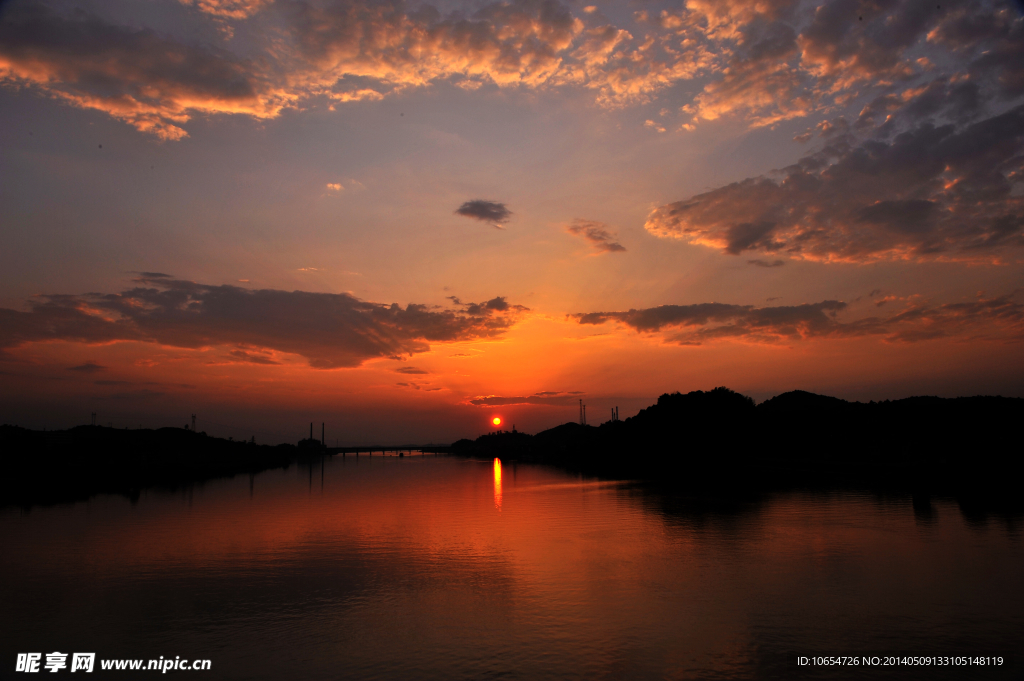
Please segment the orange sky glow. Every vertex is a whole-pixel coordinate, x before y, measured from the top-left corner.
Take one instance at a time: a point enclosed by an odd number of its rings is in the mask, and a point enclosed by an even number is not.
[[[0,184],[5,240],[0,262],[0,422],[57,429],[96,420],[119,427],[198,426],[212,434],[272,443],[299,440],[311,421],[324,423],[331,444],[444,443],[505,427],[531,433],[577,418],[582,399],[591,424],[636,413],[665,392],[728,387],[761,400],[794,388],[868,401],[927,394],[1024,396],[1024,39],[1024,17],[1013,4],[985,3],[917,12],[900,3],[857,17],[811,10],[793,1],[576,5],[559,2],[450,3],[424,12],[407,3],[309,2],[301,21],[274,2],[160,1],[143,6],[15,0],[0,8]]]

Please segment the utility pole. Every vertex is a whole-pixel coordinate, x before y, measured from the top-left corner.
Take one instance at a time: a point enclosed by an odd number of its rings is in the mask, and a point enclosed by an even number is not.
[[[195,432],[196,430],[196,415],[197,414],[193,413],[191,415],[192,431]]]
[[[326,447],[325,434],[325,424],[326,423],[322,422],[322,446]]]
[[[587,423],[586,416],[586,406],[584,403],[583,408],[583,423],[584,427]]]
[[[96,420],[97,416],[96,412],[92,412],[91,415],[91,424],[92,426],[96,426]]]
[[[580,425],[584,425],[583,408],[582,399],[579,399],[579,421]]]

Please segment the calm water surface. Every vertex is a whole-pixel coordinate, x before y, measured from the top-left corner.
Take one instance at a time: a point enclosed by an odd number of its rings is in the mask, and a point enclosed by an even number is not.
[[[207,483],[177,494],[150,491],[134,504],[120,497],[98,497],[85,504],[0,512],[3,679],[14,675],[16,652],[95,651],[98,658],[209,658],[213,670],[175,675],[211,679],[463,679],[518,678],[736,679],[839,678],[1024,679],[1024,555],[1020,531],[1001,520],[968,522],[953,503],[914,509],[910,501],[853,494],[782,494],[740,504],[711,505],[659,495],[627,482],[589,481],[549,468],[437,457],[348,457],[319,464]],[[798,655],[984,655],[1005,657],[1003,668],[847,669],[798,667]],[[129,672],[95,672],[94,678],[132,678]]]

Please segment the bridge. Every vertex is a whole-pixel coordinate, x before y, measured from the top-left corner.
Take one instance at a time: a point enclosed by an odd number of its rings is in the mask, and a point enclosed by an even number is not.
[[[384,445],[337,447],[328,447],[324,450],[326,454],[331,455],[353,453],[357,455],[365,453],[371,456],[378,451],[382,456],[389,454],[402,456],[411,455],[417,451],[423,454],[429,454],[451,453],[451,445],[441,445],[430,444],[426,445]]]

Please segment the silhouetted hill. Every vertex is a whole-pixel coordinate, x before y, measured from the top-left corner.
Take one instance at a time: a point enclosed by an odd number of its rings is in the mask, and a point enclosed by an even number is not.
[[[735,456],[741,443],[745,443],[755,425],[756,409],[751,399],[725,388],[711,390],[661,395],[657,403],[622,421],[611,421],[595,426],[567,423],[529,437],[522,434],[499,433],[482,436],[475,441],[461,440],[453,445],[453,453],[471,456],[501,456],[495,452],[501,451],[511,458],[584,468],[598,472],[636,475],[684,465],[703,468],[709,459]]]
[[[595,427],[570,423],[533,435],[496,434],[456,443],[452,452],[465,456],[497,457],[553,464],[601,475],[638,477],[647,479],[700,480],[706,486],[753,486],[784,481],[883,483],[903,487],[925,486],[1007,490],[1023,466],[1017,425],[1024,422],[1024,399],[991,397],[938,398],[916,397],[892,401],[861,403],[800,391],[784,393],[756,406],[750,398],[725,388],[662,395],[657,403],[622,421],[610,421]]]
[[[269,446],[221,439],[179,428],[124,430],[93,426],[81,426],[67,430],[41,432],[5,425],[0,427],[0,449],[3,474],[0,478],[0,505],[24,505],[82,500],[99,493],[115,493],[136,496],[141,488],[155,486],[172,487],[186,483],[287,466],[300,456],[299,449],[291,445]]]
[[[774,397],[762,403],[757,409],[763,413],[799,412],[810,413],[831,412],[838,411],[851,403],[838,398],[820,395],[800,390],[794,390]]]

